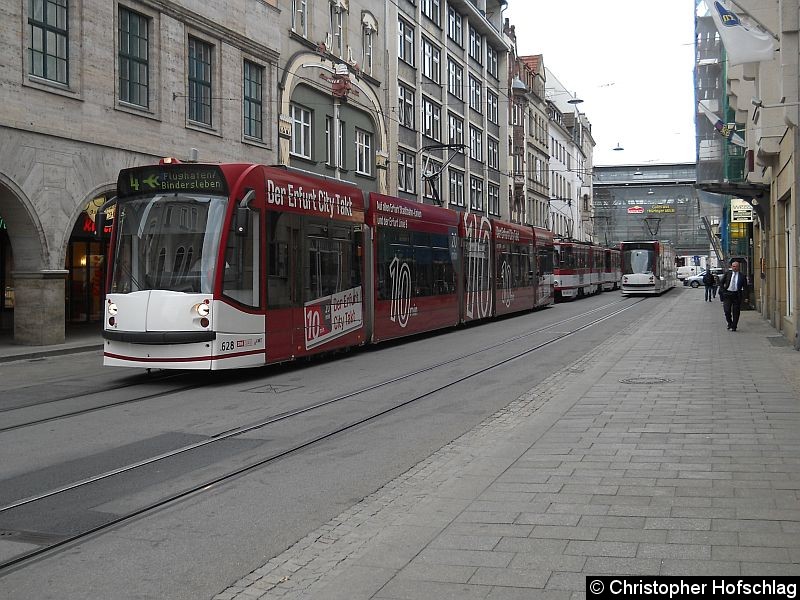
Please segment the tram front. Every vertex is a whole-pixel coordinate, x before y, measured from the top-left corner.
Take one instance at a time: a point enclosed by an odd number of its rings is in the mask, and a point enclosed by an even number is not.
[[[108,277],[103,336],[105,365],[153,368],[210,369],[248,366],[264,363],[264,316],[259,314],[258,213],[246,207],[255,194],[253,190],[231,190],[230,181],[241,182],[246,174],[224,172],[236,168],[242,172],[247,165],[212,165],[169,163],[123,170],[119,175],[112,241],[111,270]]]

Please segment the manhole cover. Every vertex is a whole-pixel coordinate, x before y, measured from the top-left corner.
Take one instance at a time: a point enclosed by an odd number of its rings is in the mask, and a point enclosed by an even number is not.
[[[656,377],[636,377],[634,378],[619,379],[620,383],[626,384],[637,385],[649,385],[667,383],[671,381],[668,379]]]

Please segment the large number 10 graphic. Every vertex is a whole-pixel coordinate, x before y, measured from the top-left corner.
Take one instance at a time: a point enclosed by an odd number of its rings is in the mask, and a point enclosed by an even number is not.
[[[389,272],[392,282],[391,297],[390,320],[398,323],[403,328],[407,325],[410,314],[411,296],[411,279],[410,268],[408,264],[400,261],[396,256],[391,262],[389,268]]]

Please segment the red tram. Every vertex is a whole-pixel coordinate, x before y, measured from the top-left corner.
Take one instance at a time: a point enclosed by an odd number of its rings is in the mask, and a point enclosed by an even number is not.
[[[342,348],[373,343],[550,305],[554,302],[554,238],[549,231],[363,191],[350,184],[275,167],[252,164],[184,164],[167,159],[160,164],[123,170],[120,174],[104,320],[104,365],[212,370],[263,365]]]

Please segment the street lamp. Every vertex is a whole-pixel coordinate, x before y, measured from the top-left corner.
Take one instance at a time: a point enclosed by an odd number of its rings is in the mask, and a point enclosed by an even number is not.
[[[573,105],[576,105],[584,102],[582,99],[577,97],[577,94],[570,92],[566,90],[559,90],[556,88],[546,88],[545,91],[550,93],[546,95],[549,100],[556,96],[565,95],[565,94],[571,96],[566,102]]]

